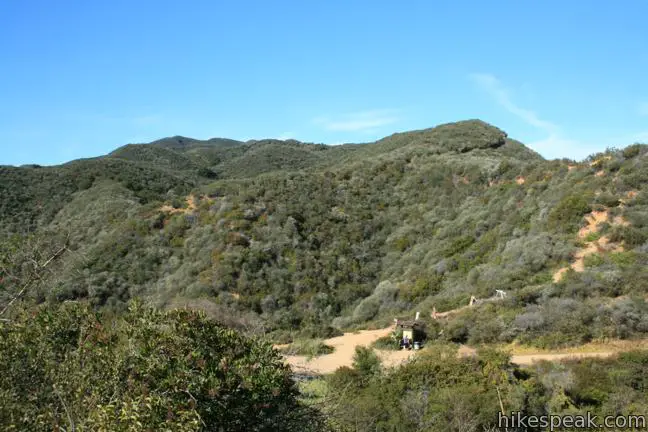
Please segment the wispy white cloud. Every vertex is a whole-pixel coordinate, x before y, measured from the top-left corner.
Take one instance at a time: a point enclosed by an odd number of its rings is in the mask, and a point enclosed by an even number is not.
[[[515,103],[509,89],[495,76],[487,73],[475,73],[469,75],[470,80],[474,82],[480,89],[492,97],[494,101],[506,110],[537,130],[544,133],[547,137],[528,143],[528,146],[549,157],[564,157],[568,155],[572,158],[579,159],[604,150],[609,147],[622,146],[634,142],[648,142],[648,131],[642,131],[622,136],[608,137],[602,137],[593,142],[586,142],[581,140],[569,138],[558,124],[543,119],[534,111],[520,106]],[[648,116],[648,102],[638,105],[638,114]]]
[[[509,89],[501,83],[499,79],[493,75],[484,73],[475,73],[469,75],[470,80],[474,82],[480,89],[492,97],[496,103],[515,116],[534,128],[546,134],[545,138],[529,143],[528,146],[550,157],[557,157],[564,156],[568,150],[571,157],[579,158],[588,156],[589,154],[600,150],[600,146],[587,145],[580,141],[566,137],[560,126],[550,121],[543,119],[534,111],[520,106],[515,103]]]
[[[379,128],[399,121],[398,115],[398,110],[388,109],[377,109],[352,113],[332,118],[324,116],[313,119],[313,123],[321,126],[330,131],[363,132],[372,132]]]
[[[521,107],[514,103],[510,95],[510,91],[494,76],[490,74],[476,73],[470,75],[470,79],[480,87],[484,91],[494,98],[497,103],[512,114],[520,118],[528,124],[532,126],[550,133],[558,133],[559,127],[553,123],[542,119],[533,111]]]

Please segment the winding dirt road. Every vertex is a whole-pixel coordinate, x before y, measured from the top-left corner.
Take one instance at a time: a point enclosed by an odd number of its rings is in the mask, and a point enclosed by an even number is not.
[[[324,343],[331,346],[336,350],[332,353],[316,357],[309,360],[306,356],[299,356],[293,355],[285,356],[286,361],[295,371],[300,373],[329,374],[343,366],[351,367],[356,346],[368,346],[380,337],[390,334],[393,328],[389,327],[384,329],[372,330],[365,330],[353,333],[347,333],[343,335],[325,340]],[[527,366],[539,361],[560,361],[568,359],[592,358],[604,358],[612,356],[622,351],[618,349],[607,351],[562,353],[553,353],[549,352],[516,354],[512,355],[511,362],[520,365]],[[385,366],[389,367],[396,366],[405,362],[416,355],[417,351],[400,350],[396,351],[375,350]],[[458,351],[458,355],[462,357],[476,355],[476,349],[466,346],[461,346]]]

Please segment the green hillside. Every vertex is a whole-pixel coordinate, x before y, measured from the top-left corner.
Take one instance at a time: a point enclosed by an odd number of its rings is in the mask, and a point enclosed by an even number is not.
[[[614,358],[519,367],[501,352],[481,348],[475,357],[457,358],[456,345],[519,345],[550,350],[608,341],[645,346],[648,323],[648,146],[636,144],[594,155],[582,161],[546,160],[497,128],[475,119],[418,131],[398,133],[372,143],[332,146],[275,140],[241,142],[223,139],[203,141],[180,137],[121,147],[108,155],[55,166],[0,167],[0,364],[9,372],[0,379],[0,423],[11,430],[163,430],[209,430],[214,424],[228,424],[226,430],[487,430],[503,407],[527,413],[633,413],[648,404],[645,397],[645,352],[626,353]],[[358,329],[387,327],[395,317],[411,317],[417,311],[427,325],[428,351],[401,368],[385,369],[370,349],[357,349],[353,368],[342,367],[330,376],[294,387],[290,371],[269,343],[297,341],[290,350],[316,354],[332,350],[319,339]],[[177,311],[184,306],[203,312]]]
[[[648,146],[637,145],[592,156],[583,162],[548,161],[491,125],[475,120],[389,136],[374,143],[333,147],[289,141],[267,140],[244,143],[220,139],[204,141],[175,137],[148,144],[125,146],[104,157],[76,161],[56,167],[1,167],[0,213],[5,241],[12,235],[69,235],[70,248],[35,298],[43,300],[87,299],[97,306],[120,310],[130,298],[145,298],[162,307],[192,304],[239,328],[262,328],[277,340],[331,334],[331,326],[344,329],[386,322],[395,316],[421,311],[428,316],[434,307],[439,313],[467,304],[470,297],[490,298],[498,288],[508,293],[507,301],[493,302],[443,322],[445,339],[457,342],[522,342],[546,346],[571,345],[603,337],[634,338],[648,331],[645,301],[648,254],[648,204],[646,192]],[[582,248],[604,236],[606,244],[584,258],[584,271],[568,271],[555,280],[554,273],[573,262]],[[606,211],[606,219],[586,240],[577,234],[592,210]]]

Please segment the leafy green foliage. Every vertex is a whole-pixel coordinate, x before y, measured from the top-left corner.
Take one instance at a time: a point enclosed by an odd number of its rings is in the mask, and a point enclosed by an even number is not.
[[[499,414],[503,408],[506,414],[518,411],[521,416],[584,414],[588,412],[601,417],[613,412],[617,415],[642,413],[648,403],[646,395],[646,381],[647,353],[643,351],[629,352],[607,359],[589,359],[559,363],[539,362],[528,368],[522,369],[511,363],[506,353],[490,349],[479,350],[476,357],[458,358],[455,346],[435,345],[433,350],[422,352],[412,361],[398,368],[385,370],[367,380],[355,369],[341,368],[319,384],[319,394],[327,414],[342,429],[368,431],[377,430],[420,431],[476,431],[496,428]],[[528,428],[533,431],[541,429]]]
[[[548,221],[550,227],[557,230],[567,232],[574,232],[579,226],[583,216],[592,210],[587,200],[583,196],[577,195],[570,195],[562,199],[550,213]]]
[[[283,353],[289,355],[303,355],[310,358],[325,354],[329,354],[334,352],[334,348],[326,344],[320,339],[306,339],[304,340],[298,340],[294,341],[286,347],[279,350]]]
[[[353,368],[359,372],[360,376],[369,379],[379,374],[382,366],[379,358],[372,348],[362,346],[356,346],[353,361]]]
[[[251,340],[208,320],[202,314],[185,310],[163,313],[135,304],[119,318],[111,318],[93,312],[86,306],[73,302],[54,308],[42,307],[33,312],[26,310],[12,321],[0,323],[0,366],[5,371],[0,378],[0,422],[4,430],[50,430],[56,428],[87,430],[212,430],[219,427],[233,431],[308,430],[311,426],[320,431],[317,416],[297,402],[297,390],[279,354],[268,344]]]
[[[379,338],[371,344],[371,347],[376,349],[383,350],[396,350],[400,349],[399,343],[399,339],[393,335],[387,335]]]

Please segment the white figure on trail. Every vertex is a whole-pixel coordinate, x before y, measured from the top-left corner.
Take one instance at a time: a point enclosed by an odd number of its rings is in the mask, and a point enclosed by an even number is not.
[[[477,300],[478,299],[474,296],[471,296],[469,304],[469,306],[473,306]]]
[[[496,297],[502,299],[504,299],[506,296],[506,292],[502,290],[496,290]]]

